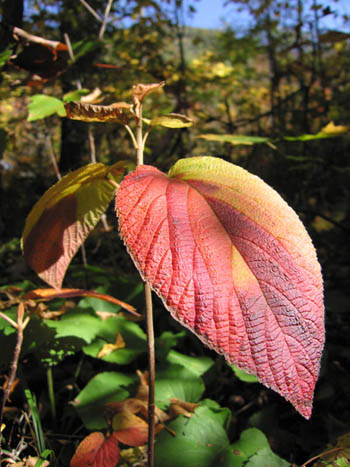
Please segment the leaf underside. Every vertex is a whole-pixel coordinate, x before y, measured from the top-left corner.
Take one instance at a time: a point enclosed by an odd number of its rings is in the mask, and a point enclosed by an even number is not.
[[[102,163],[91,164],[70,173],[49,189],[35,205],[27,218],[22,238],[22,244],[25,260],[44,281],[54,288],[60,288],[68,266],[79,248],[96,225],[112,200],[115,189],[114,185],[110,184],[107,179],[119,181],[123,174],[127,163],[123,162],[119,162],[108,168]]]
[[[323,288],[320,267],[311,241],[297,215],[274,190],[257,177],[234,165],[213,157],[198,157],[179,160],[171,169],[168,176],[153,167],[142,165],[124,179],[117,193],[116,202],[120,233],[141,275],[161,298],[173,317],[196,334],[202,341],[244,371],[255,374],[260,382],[280,393],[307,419],[311,416],[314,389],[318,376],[320,359],[324,343]]]

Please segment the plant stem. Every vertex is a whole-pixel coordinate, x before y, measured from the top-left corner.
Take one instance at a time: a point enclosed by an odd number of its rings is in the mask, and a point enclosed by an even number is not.
[[[154,447],[155,425],[155,411],[154,394],[155,372],[155,361],[154,340],[153,317],[152,297],[150,285],[145,281],[144,286],[146,309],[147,338],[149,367],[148,384],[149,388],[148,399],[148,467],[153,467],[154,463]],[[136,107],[136,115],[137,119],[136,132],[136,142],[137,162],[137,166],[142,165],[143,163],[144,142],[142,132],[142,103],[138,101]]]
[[[16,326],[17,332],[17,339],[10,371],[10,375],[8,380],[6,389],[4,390],[2,403],[0,417],[0,430],[2,425],[3,419],[4,410],[13,384],[15,380],[18,364],[20,354],[22,346],[23,340],[23,330],[28,322],[27,318],[23,323],[24,311],[24,307],[23,303],[20,303],[17,310],[17,322]],[[1,446],[1,441],[2,437],[0,434],[0,458],[2,453]]]
[[[155,408],[154,395],[155,373],[155,359],[154,336],[153,318],[152,301],[152,294],[150,286],[146,281],[144,284],[144,288],[146,307],[147,338],[149,371],[148,380],[148,431],[148,467],[153,467],[154,461],[154,448],[155,426]]]

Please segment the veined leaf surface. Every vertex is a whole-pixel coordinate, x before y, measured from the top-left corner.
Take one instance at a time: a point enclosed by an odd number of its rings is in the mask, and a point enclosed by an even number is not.
[[[153,167],[141,166],[123,180],[117,193],[116,202],[120,233],[140,273],[162,299],[172,316],[195,333],[203,342],[224,356],[231,363],[245,371],[256,375],[259,381],[283,395],[306,419],[311,416],[314,387],[318,376],[320,359],[324,343],[323,288],[320,268],[311,240],[297,215],[274,190],[257,177],[237,166],[214,157],[197,157],[179,160],[170,170],[168,176]]]
[[[60,288],[67,268],[71,260],[87,236],[93,229],[101,217],[113,197],[115,187],[108,182],[108,178],[115,181],[119,181],[124,173],[126,162],[119,162],[110,167],[108,167],[101,163],[91,164],[70,173],[64,177],[47,191],[35,205],[27,218],[22,238],[22,245],[24,256],[27,262],[44,281],[54,288]]]

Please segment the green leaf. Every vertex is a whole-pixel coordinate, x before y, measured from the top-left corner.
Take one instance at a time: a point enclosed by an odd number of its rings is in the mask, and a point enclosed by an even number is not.
[[[0,53],[0,67],[3,67],[7,62],[11,56],[12,52],[12,45],[9,45],[7,48]]]
[[[182,354],[174,350],[170,350],[167,359],[170,363],[184,366],[187,369],[193,372],[195,375],[200,376],[208,370],[214,363],[212,359],[208,357],[193,357]]]
[[[191,371],[180,365],[170,364],[167,368],[158,370],[156,375],[155,392],[156,405],[164,409],[170,405],[169,399],[174,398],[189,402],[198,402],[204,392],[205,388],[203,381],[199,376],[197,376]]]
[[[89,89],[76,89],[76,90],[66,93],[63,97],[63,101],[66,102],[78,101],[80,100],[82,96],[88,95],[90,93]]]
[[[146,123],[150,124],[152,126],[160,126],[168,128],[183,128],[192,126],[193,122],[190,118],[182,114],[170,113],[153,118],[150,120],[145,119]]]
[[[88,235],[96,225],[112,199],[115,191],[115,185],[109,183],[108,178],[116,182],[120,180],[128,163],[120,161],[109,168],[101,163],[90,164],[68,174],[50,188],[34,206],[27,218],[22,238],[22,246],[25,259],[38,275],[51,286],[55,288],[60,288],[68,266],[71,260]]]
[[[198,136],[198,138],[204,139],[208,141],[214,141],[224,143],[230,143],[234,145],[249,145],[265,143],[269,143],[271,139],[264,137],[255,136],[239,135],[235,135],[207,134],[203,134]]]
[[[101,319],[93,312],[89,310],[83,310],[76,308],[66,313],[58,320],[45,320],[46,324],[49,328],[54,329],[56,332],[55,338],[58,339],[65,337],[74,336],[83,340],[87,343],[90,343],[95,337],[99,330],[100,325],[102,325]]]
[[[274,453],[270,448],[271,447],[267,447],[260,450],[248,460],[244,467],[259,467],[263,466],[276,467],[287,467],[291,465],[290,463],[284,460]]]
[[[107,426],[104,416],[104,406],[107,402],[120,401],[125,399],[129,396],[129,392],[125,388],[129,386],[135,382],[135,377],[130,376],[122,373],[114,372],[103,372],[94,377],[84,388],[78,395],[74,401],[73,404],[87,429],[92,430],[105,429]]]
[[[215,465],[215,460],[221,452],[230,447],[226,432],[222,425],[218,420],[215,413],[207,407],[199,406],[190,419],[180,416],[170,423],[169,427],[177,433],[175,438],[168,432],[164,430],[158,435],[155,447],[155,467],[209,467]]]
[[[28,106],[29,115],[28,116],[28,121],[33,121],[45,118],[52,115],[56,113],[62,117],[66,116],[66,111],[62,101],[52,96],[48,96],[43,94],[39,94],[30,97],[30,102]]]
[[[253,374],[249,374],[235,366],[236,365],[229,365],[232,369],[235,374],[236,377],[243,382],[254,383],[259,381],[257,377]]]
[[[132,361],[139,355],[147,351],[146,338],[145,334],[138,324],[132,322],[122,317],[110,317],[110,318],[103,320],[96,335],[96,339],[89,345],[83,347],[83,351],[88,355],[97,358],[100,351],[106,344],[115,343],[117,334],[120,334],[125,344],[125,348],[119,348],[104,356],[102,359],[111,363],[122,364],[128,364]]]
[[[186,334],[185,329],[176,334],[170,331],[165,331],[157,338],[155,342],[156,350],[156,357],[159,361],[163,361],[167,358],[168,354],[172,347],[175,347],[178,343],[178,341],[184,338]]]

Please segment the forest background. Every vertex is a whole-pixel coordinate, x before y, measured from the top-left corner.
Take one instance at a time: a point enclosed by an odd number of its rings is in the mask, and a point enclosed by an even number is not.
[[[56,101],[42,99],[43,95],[67,100],[67,96],[103,104],[128,100],[133,84],[165,81],[165,88],[147,98],[144,116],[173,112],[187,115],[194,123],[191,128],[173,129],[163,128],[149,135],[144,161],[166,172],[177,159],[191,155],[215,155],[248,169],[274,187],[300,216],[315,245],[323,271],[326,309],[326,345],[311,421],[304,420],[282,398],[232,368],[171,319],[155,297],[155,323],[159,377],[157,392],[160,409],[168,410],[166,397],[200,404],[202,416],[192,432],[201,429],[208,444],[235,443],[248,428],[258,429],[263,453],[257,449],[238,465],[261,465],[261,456],[276,453],[275,465],[303,465],[315,455],[314,465],[349,465],[350,453],[350,404],[349,297],[350,175],[349,158],[350,138],[350,20],[340,3],[323,1],[229,0],[222,2],[236,10],[220,30],[187,27],[185,23],[203,7],[201,1],[164,0],[92,1],[4,0],[0,35],[0,200],[0,254],[2,313],[15,318],[18,300],[22,293],[44,286],[22,257],[20,241],[26,217],[37,200],[59,177],[95,160],[110,165],[120,160],[128,160],[132,168],[134,154],[125,131],[119,125],[78,122],[63,118]],[[17,374],[4,415],[3,446],[9,458],[20,465],[29,456],[47,455],[55,465],[68,465],[79,441],[91,431],[107,428],[101,413],[105,403],[133,396],[137,382],[136,370],[147,370],[144,322],[130,319],[117,306],[89,297],[80,300],[62,299],[35,307],[26,328]],[[94,290],[117,297],[143,311],[142,284],[118,237],[115,216],[112,206],[70,265],[64,286]],[[4,319],[0,319],[0,381],[5,392],[16,339],[15,329]],[[186,445],[169,443],[172,435],[164,430],[158,435],[158,465],[193,465],[193,458],[176,459]],[[223,439],[213,441],[203,427],[215,418],[219,413]],[[214,465],[221,451],[219,447],[211,458],[199,440],[198,465]],[[120,465],[136,465],[144,454],[141,448],[126,450]],[[115,313],[114,334],[104,326],[101,313]],[[100,391],[109,384],[118,388],[118,395]],[[63,46],[56,49],[46,41],[57,41]],[[32,41],[30,34],[42,38],[41,44]],[[117,375],[110,382],[105,375]],[[238,15],[245,17],[245,28]]]

